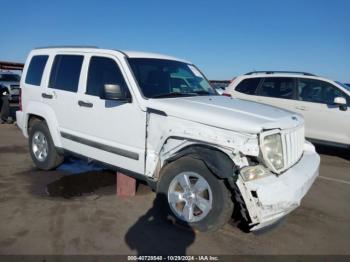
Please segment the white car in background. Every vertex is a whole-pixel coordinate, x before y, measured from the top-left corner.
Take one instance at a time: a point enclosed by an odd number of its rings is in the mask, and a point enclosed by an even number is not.
[[[308,73],[300,72],[268,71],[258,71],[245,74],[234,79],[230,85],[225,90],[224,94],[233,97],[271,105],[298,113],[304,116],[306,132],[306,137],[315,143],[343,147],[349,148],[350,142],[350,87],[344,84]]]

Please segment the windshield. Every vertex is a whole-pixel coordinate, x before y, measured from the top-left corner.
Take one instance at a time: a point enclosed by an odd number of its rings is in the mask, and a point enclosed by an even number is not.
[[[7,82],[19,82],[20,80],[20,76],[15,74],[0,74],[0,81]]]
[[[144,96],[148,98],[156,98],[169,97],[186,96],[209,95],[218,95],[206,79],[195,66],[182,62],[170,60],[142,58],[129,58],[128,60]]]
[[[341,85],[341,86],[349,91],[350,91],[350,84],[346,84],[336,81],[337,84]]]

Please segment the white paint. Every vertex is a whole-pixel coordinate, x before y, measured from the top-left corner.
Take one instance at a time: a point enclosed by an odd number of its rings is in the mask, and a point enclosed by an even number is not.
[[[125,54],[120,51],[91,48],[49,48],[34,50],[30,53],[25,65],[21,82],[23,112],[17,112],[17,123],[27,137],[28,114],[35,114],[44,118],[48,124],[55,145],[94,159],[157,179],[158,174],[167,159],[186,146],[197,145],[206,145],[222,151],[240,168],[250,165],[247,156],[253,156],[264,162],[259,140],[264,134],[266,129],[285,134],[291,133],[296,127],[302,128],[304,121],[299,115],[269,106],[220,96],[203,96],[176,98],[148,99],[144,98],[126,60]],[[261,227],[288,213],[298,205],[318,174],[319,157],[311,144],[305,143],[302,158],[290,163],[291,168],[279,176],[273,174],[263,179],[246,182],[239,178],[237,183],[254,223],[261,223],[254,228]],[[112,58],[120,68],[132,96],[132,103],[120,103],[116,101],[106,101],[98,97],[85,94],[89,62],[92,55]],[[72,54],[85,56],[79,82],[78,92],[74,93],[48,88],[49,74],[56,54]],[[24,82],[29,62],[34,55],[48,55],[49,59],[45,69],[40,87],[28,85]],[[61,137],[60,132],[64,132],[89,141],[137,153],[140,158],[134,159],[125,157]],[[131,57],[167,59],[179,61],[183,60],[157,54],[127,51],[127,55]],[[296,151],[296,145],[284,143],[284,153]],[[93,108],[78,107],[78,100],[93,103]],[[167,116],[146,111],[148,108],[164,112]],[[43,99],[41,93],[53,95],[53,99]],[[251,189],[258,192],[258,199],[252,198]]]
[[[182,119],[184,119],[199,123],[233,131],[254,134],[258,133],[265,129],[281,128],[285,129],[292,128],[303,124],[303,118],[297,115],[291,115],[290,112],[265,105],[229,98],[225,96],[196,96],[194,97],[158,99],[150,99],[146,101],[147,106],[153,108],[161,110],[172,116]],[[292,119],[292,116],[296,117],[296,121]]]

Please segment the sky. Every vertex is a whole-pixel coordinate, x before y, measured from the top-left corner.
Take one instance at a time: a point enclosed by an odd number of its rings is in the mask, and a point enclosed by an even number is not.
[[[232,1],[180,0],[173,1],[159,0],[136,0],[116,1],[100,0],[20,1],[0,0],[0,60],[19,62],[24,62],[29,51],[36,47],[52,45],[92,45],[104,48],[127,50],[147,51],[166,54],[189,60],[195,64],[211,79],[231,79],[235,76],[254,70],[282,70],[305,71],[343,82],[350,82],[350,0],[279,0]]]

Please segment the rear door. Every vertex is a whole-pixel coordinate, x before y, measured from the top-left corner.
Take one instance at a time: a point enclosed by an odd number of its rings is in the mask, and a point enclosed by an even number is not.
[[[41,95],[44,102],[52,108],[55,115],[60,133],[67,131],[70,132],[77,132],[78,130],[79,120],[76,109],[79,98],[78,92],[82,65],[84,60],[84,54],[60,53],[50,57],[52,61],[52,65],[47,84]],[[75,149],[64,144],[64,141],[61,142],[66,149],[70,150]]]
[[[347,101],[348,105],[346,106],[350,107],[350,97],[344,93],[335,86],[328,82],[312,79],[301,78],[298,79],[297,92],[297,99],[295,103],[295,107],[296,111],[304,116],[306,127],[306,135],[307,137],[319,140],[335,142],[339,143],[350,144],[350,126],[349,122],[350,116],[350,112],[349,108],[346,110],[341,110],[338,106],[333,103],[335,97],[344,97]]]
[[[28,101],[42,102],[42,96],[41,96],[44,84],[42,80],[46,66],[48,61],[49,55],[33,55],[30,59],[29,64],[24,73],[25,77],[21,79],[22,103],[23,107],[26,107]]]

